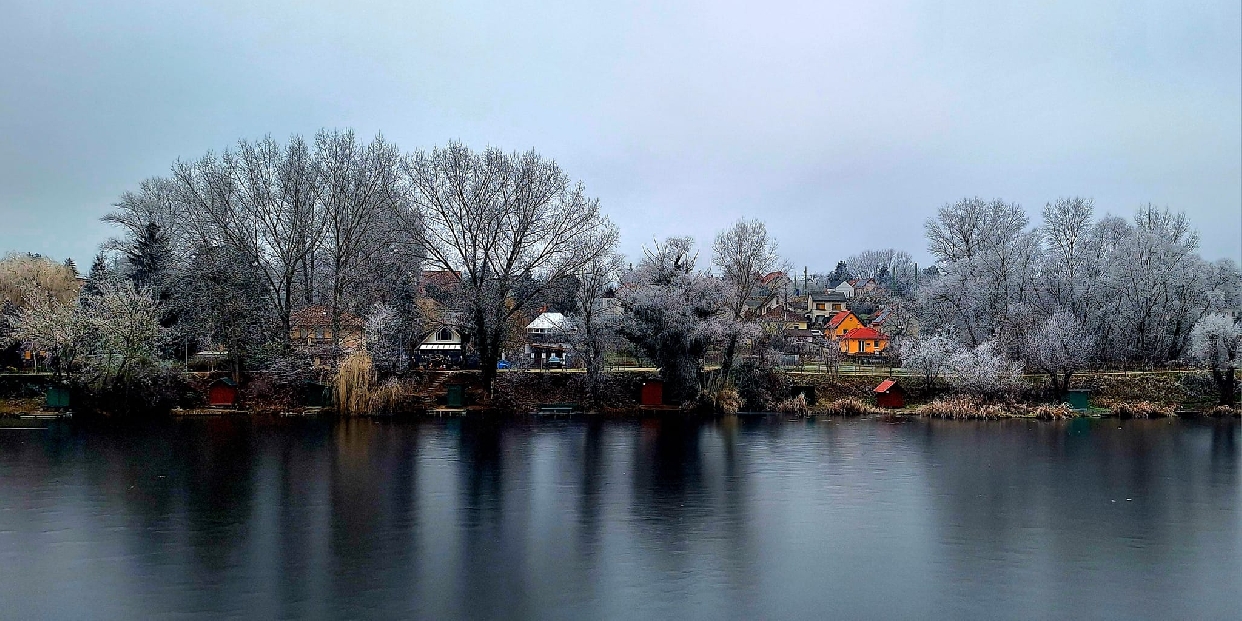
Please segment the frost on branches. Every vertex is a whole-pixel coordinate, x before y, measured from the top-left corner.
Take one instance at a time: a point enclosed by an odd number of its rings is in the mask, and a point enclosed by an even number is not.
[[[1088,367],[1092,361],[1096,343],[1095,336],[1069,311],[1058,311],[1039,327],[1026,335],[1022,345],[1022,352],[1028,368],[1049,376],[1052,390],[1057,397],[1063,396],[1068,389],[1072,374]]]
[[[1191,332],[1188,353],[1191,358],[1207,366],[1217,387],[1220,405],[1234,406],[1237,402],[1238,394],[1237,370],[1239,350],[1242,346],[1242,324],[1237,318],[1224,314],[1207,314],[1194,327]]]
[[[1000,351],[996,341],[988,340],[973,349],[962,349],[950,357],[948,367],[950,373],[949,380],[952,387],[960,392],[980,397],[993,399],[1004,396],[1019,387],[1021,378],[1021,364],[1007,359]]]
[[[645,250],[645,255],[639,265],[624,277],[618,295],[625,313],[617,331],[660,366],[666,394],[672,401],[684,401],[697,393],[701,360],[708,348],[724,338],[726,322],[719,302],[724,297],[720,281],[695,269],[696,255],[693,250],[693,239],[686,237],[674,237],[655,243],[653,248]]]

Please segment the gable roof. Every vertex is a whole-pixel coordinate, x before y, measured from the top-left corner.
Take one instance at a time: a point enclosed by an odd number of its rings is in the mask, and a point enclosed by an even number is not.
[[[779,271],[775,271],[763,276],[759,279],[759,283],[765,285],[780,277],[784,276],[784,273]]]
[[[880,311],[872,320],[870,323],[871,325],[876,326],[882,325],[891,315],[891,308],[885,308]]]
[[[290,325],[296,327],[327,327],[332,325],[331,309],[322,305],[313,305],[301,309],[293,313],[290,318]],[[341,312],[340,317],[340,326],[345,327],[361,327],[363,323],[361,319],[349,312]]]
[[[562,329],[565,319],[563,313],[551,312],[543,312],[536,319],[526,326],[527,330],[539,329],[550,330]]]
[[[841,338],[846,340],[871,339],[887,339],[888,337],[882,333],[870,327],[861,327],[850,330]]]
[[[801,323],[806,321],[806,315],[787,309],[778,308],[771,309],[763,314],[760,318],[770,321],[775,321],[796,322]]]
[[[890,378],[885,380],[878,385],[874,390],[875,393],[886,393],[897,384],[895,379]]]
[[[460,283],[461,279],[460,272],[444,270],[424,270],[421,275],[421,284],[424,288],[429,285],[444,288]]]
[[[848,297],[844,293],[836,291],[830,291],[823,293],[812,293],[810,296],[812,301],[817,302],[825,301],[842,302],[848,301]]]
[[[853,315],[852,311],[844,310],[837,313],[829,320],[828,325],[834,329],[840,326],[849,316]],[[854,318],[858,321],[857,317]]]

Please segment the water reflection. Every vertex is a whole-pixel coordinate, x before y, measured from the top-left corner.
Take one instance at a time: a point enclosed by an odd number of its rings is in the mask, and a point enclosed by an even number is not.
[[[469,419],[418,422],[201,420],[122,429],[91,429],[60,425],[44,431],[5,431],[0,437],[0,600],[11,618],[135,618],[173,615],[250,618],[420,617],[425,618],[1021,618],[1235,618],[1242,615],[1235,588],[1242,580],[1242,499],[1239,494],[1239,425],[1230,421],[954,422],[878,420],[784,421],[771,419],[502,422]]]

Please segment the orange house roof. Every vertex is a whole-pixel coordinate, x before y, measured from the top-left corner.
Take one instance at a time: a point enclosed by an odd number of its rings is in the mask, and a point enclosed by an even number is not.
[[[879,384],[874,390],[874,392],[879,393],[885,393],[897,383],[894,379],[887,379]]]
[[[828,325],[832,328],[836,328],[850,316],[853,314],[852,311],[844,310],[834,315],[829,321]]]

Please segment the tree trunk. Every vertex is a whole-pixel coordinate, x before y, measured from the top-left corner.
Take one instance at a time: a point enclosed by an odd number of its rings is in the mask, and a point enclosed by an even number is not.
[[[698,368],[693,359],[686,356],[670,356],[661,369],[661,374],[665,384],[664,394],[667,400],[675,404],[680,404],[694,397],[698,392]]]
[[[729,337],[728,343],[725,349],[720,369],[723,381],[727,381],[732,368],[738,342],[738,338],[736,333],[732,333]]]
[[[1222,368],[1212,368],[1211,372],[1218,391],[1218,405],[1233,407],[1237,389],[1237,380],[1234,367]]]

